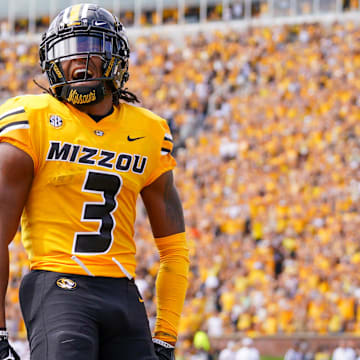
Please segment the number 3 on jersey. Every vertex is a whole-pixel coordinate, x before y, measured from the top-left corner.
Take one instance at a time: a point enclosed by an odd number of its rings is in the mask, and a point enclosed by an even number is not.
[[[103,195],[104,203],[94,202],[84,202],[81,221],[86,222],[100,221],[99,231],[92,233],[88,232],[82,233],[75,233],[74,239],[73,250],[73,254],[93,255],[106,253],[111,248],[113,241],[113,230],[115,226],[115,221],[112,214],[116,209],[118,204],[116,198],[120,191],[122,184],[122,179],[119,175],[111,173],[88,170],[85,179],[82,191]]]

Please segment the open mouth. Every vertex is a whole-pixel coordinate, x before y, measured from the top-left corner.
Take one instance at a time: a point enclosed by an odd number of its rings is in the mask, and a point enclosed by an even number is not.
[[[86,68],[79,68],[81,69],[76,69],[72,72],[71,79],[74,80],[86,80],[94,78],[94,74],[93,73],[89,68],[86,72]]]

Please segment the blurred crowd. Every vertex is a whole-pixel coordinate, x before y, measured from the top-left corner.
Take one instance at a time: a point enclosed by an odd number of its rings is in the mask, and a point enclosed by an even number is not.
[[[340,0],[340,9],[338,0],[285,0],[273,1],[273,5],[271,5],[271,0],[246,0],[208,1],[206,5],[205,13],[201,15],[202,11],[200,1],[185,3],[181,15],[179,11],[178,4],[175,0],[164,3],[161,13],[157,11],[155,1],[144,4],[142,10],[138,19],[136,19],[135,4],[131,7],[118,10],[109,8],[112,12],[118,16],[123,24],[127,27],[131,27],[135,25],[143,27],[162,24],[176,24],[180,22],[189,23],[198,23],[204,20],[208,22],[226,20],[224,21],[244,19],[248,17],[255,18],[273,16],[277,17],[288,16],[335,12],[342,10],[344,12],[360,10],[360,5],[358,0]],[[36,17],[30,25],[28,17],[17,17],[13,25],[15,33],[42,32],[46,30],[50,23],[50,16],[45,14]],[[0,18],[0,36],[6,37],[10,29],[10,25],[5,18]]]
[[[184,207],[191,258],[191,269],[188,294],[180,324],[179,359],[196,359],[199,350],[193,336],[200,331],[210,339],[227,337],[238,333],[250,338],[265,335],[307,333],[360,335],[360,246],[358,230],[360,225],[359,201],[360,191],[360,27],[350,22],[328,25],[314,24],[252,28],[242,32],[227,30],[195,34],[181,42],[157,36],[139,38],[132,43],[129,89],[141,97],[143,105],[168,120],[176,141],[175,154],[178,165],[175,176]],[[40,84],[47,84],[38,69],[37,44],[0,41],[0,94],[2,100],[18,94],[43,92],[33,82],[34,77]],[[143,294],[152,326],[155,318],[154,285],[159,262],[143,207],[139,202],[136,237],[138,256],[137,284]],[[18,234],[11,245],[11,276],[7,301],[8,328],[13,335],[23,339],[26,335],[17,303],[19,281],[27,270],[27,263]]]
[[[165,5],[160,16],[156,8],[155,2],[146,5],[141,12],[138,25],[143,26],[149,26],[163,24],[178,24],[180,16],[177,4],[175,0],[172,5],[171,3]],[[233,0],[229,5],[224,8],[221,0],[209,2],[206,8],[206,21],[237,20],[245,17],[245,5],[243,0]],[[186,23],[196,23],[200,22],[200,3],[184,7],[183,21]],[[127,27],[134,26],[136,21],[135,4],[130,9],[125,9],[119,13],[113,11],[119,18],[122,23]],[[268,12],[268,6],[260,0],[253,0],[250,10],[250,15],[254,17],[260,16]],[[46,30],[50,24],[50,15],[43,15],[36,18],[33,25],[35,32],[42,32]],[[17,34],[27,33],[30,26],[28,17],[20,18],[15,19],[14,30]],[[0,19],[0,35],[6,36],[10,26],[6,19]],[[311,9],[307,7],[306,11]],[[337,0],[329,0],[333,2]]]
[[[281,358],[284,360],[356,360],[360,359],[360,347],[352,340],[340,340],[333,348],[326,344],[321,344],[314,347],[311,347],[307,341],[299,339],[293,343]],[[241,342],[237,343],[233,341],[228,342],[225,348],[220,351],[219,355],[216,359],[221,360],[261,360],[260,354],[253,339],[244,337]],[[215,357],[206,355],[202,358],[195,356],[194,360],[209,360],[216,358]],[[193,360],[192,357],[188,360]]]

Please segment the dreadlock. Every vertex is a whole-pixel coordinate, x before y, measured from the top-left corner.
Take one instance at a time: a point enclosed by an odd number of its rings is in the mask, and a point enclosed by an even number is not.
[[[46,88],[39,83],[34,79],[33,80],[33,81],[39,88],[43,90],[44,93],[47,93],[53,96],[54,96],[54,95],[50,88]]]
[[[125,101],[129,103],[136,103],[134,102],[140,103],[140,101],[137,96],[133,93],[127,90],[127,88],[123,89],[120,89],[114,92],[113,93],[113,101],[114,105],[118,105],[120,99]]]

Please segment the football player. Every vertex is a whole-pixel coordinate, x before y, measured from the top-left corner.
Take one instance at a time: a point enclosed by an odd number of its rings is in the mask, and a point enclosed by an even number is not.
[[[172,170],[176,164],[172,154],[173,141],[166,121],[148,110],[128,103],[137,101],[136,96],[124,88],[128,78],[129,45],[122,24],[108,11],[94,4],[77,4],[69,7],[59,13],[43,36],[40,46],[40,63],[50,82],[46,94],[21,96],[10,99],[0,108],[0,360],[19,358],[8,342],[5,320],[5,299],[9,270],[8,246],[16,231],[21,217],[22,240],[30,260],[31,270],[22,281],[20,289],[20,303],[27,330],[32,360],[173,360],[179,320],[186,292],[189,262],[182,207],[174,183]],[[157,318],[153,336],[150,331],[143,300],[134,282],[136,265],[135,256],[134,228],[136,201],[139,194],[144,202],[160,257],[160,265],[156,282]]]

